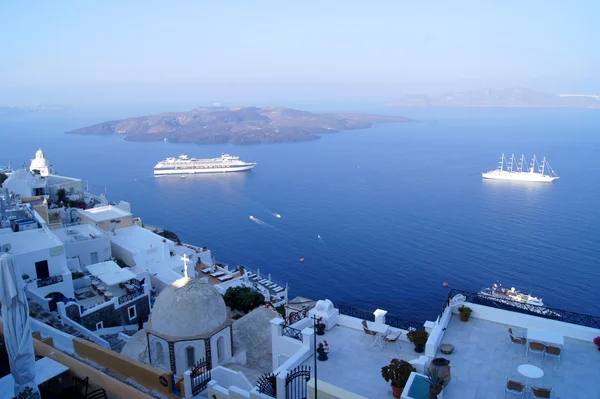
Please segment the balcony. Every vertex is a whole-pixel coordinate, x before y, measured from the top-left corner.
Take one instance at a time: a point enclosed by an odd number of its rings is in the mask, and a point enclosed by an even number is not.
[[[61,275],[54,275],[56,276],[52,276],[45,278],[36,280],[37,285],[38,289],[44,287],[63,282],[63,276]]]

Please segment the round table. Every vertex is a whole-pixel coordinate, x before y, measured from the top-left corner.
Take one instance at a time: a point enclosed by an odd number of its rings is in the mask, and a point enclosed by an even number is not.
[[[529,364],[525,364],[518,366],[518,372],[522,375],[527,378],[534,379],[540,378],[544,376],[544,373],[542,369],[536,366]]]
[[[529,379],[536,379],[540,378],[544,376],[544,373],[542,369],[536,366],[529,364],[523,364],[519,366],[518,367],[518,372],[522,375],[527,378],[526,385],[530,383]]]

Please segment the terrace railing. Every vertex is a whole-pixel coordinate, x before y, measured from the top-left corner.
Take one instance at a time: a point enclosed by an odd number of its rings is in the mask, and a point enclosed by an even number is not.
[[[46,278],[40,279],[37,280],[37,287],[40,288],[59,283],[63,282],[63,276],[61,275],[54,275],[56,276],[51,276]]]
[[[340,314],[365,320],[373,322],[375,319],[373,312],[366,310],[345,305],[339,304],[334,304],[334,307],[339,310]],[[421,323],[410,321],[393,316],[388,314],[385,317],[386,322],[389,326],[405,330],[413,329],[420,330],[424,330],[424,325]]]
[[[466,302],[517,312],[559,321],[593,328],[600,328],[600,316],[593,316],[551,307],[533,305],[519,302],[506,298],[499,300],[484,296],[474,292],[452,289],[449,294],[440,313],[440,318],[445,310],[450,304],[451,299],[459,294],[464,296]]]
[[[122,295],[118,297],[118,304],[120,305],[144,294],[144,292],[143,288],[135,288],[137,289],[133,290],[129,293]]]
[[[302,337],[301,330],[297,329],[283,323],[282,328],[282,335],[285,336],[298,340],[302,341]]]

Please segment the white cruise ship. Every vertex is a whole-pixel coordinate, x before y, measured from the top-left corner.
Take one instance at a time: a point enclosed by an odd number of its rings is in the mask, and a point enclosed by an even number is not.
[[[534,182],[544,182],[549,183],[559,178],[544,156],[540,166],[535,155],[528,170],[523,154],[518,162],[513,154],[508,160],[503,153],[498,168],[498,169],[481,174],[484,179],[506,180]]]
[[[257,163],[248,163],[241,160],[237,156],[233,156],[228,154],[222,154],[220,158],[202,159],[191,158],[184,154],[176,158],[168,158],[156,164],[154,168],[154,175],[196,174],[200,173],[233,172],[246,171],[252,169]]]
[[[529,294],[525,294],[517,290],[513,286],[509,289],[502,287],[502,285],[497,283],[490,288],[485,288],[479,292],[479,296],[484,299],[490,300],[508,306],[522,309],[534,313],[542,314],[546,316],[559,316],[557,313],[545,307],[542,299],[533,296]]]

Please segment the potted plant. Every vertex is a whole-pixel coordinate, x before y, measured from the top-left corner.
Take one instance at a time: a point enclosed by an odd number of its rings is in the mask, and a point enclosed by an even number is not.
[[[393,397],[400,398],[407,381],[411,373],[417,370],[409,363],[407,361],[394,358],[388,366],[384,366],[381,370],[382,376],[386,382],[390,382],[393,392]]]
[[[424,348],[428,338],[428,333],[424,330],[419,330],[411,327],[407,335],[408,340],[415,345],[414,351],[418,353],[424,352]]]
[[[316,334],[319,335],[324,335],[325,333],[326,323],[325,325],[324,321],[322,317],[317,320],[316,329]]]
[[[429,384],[429,388],[430,394],[429,399],[437,399],[439,394],[441,393],[444,387],[445,383],[445,379],[439,375],[437,370],[428,370],[426,374],[427,376],[427,383]]]
[[[597,346],[598,351],[600,351],[600,336],[599,336],[593,339],[594,344]]]
[[[326,342],[328,341],[324,341],[318,344],[317,352],[318,354],[317,360],[324,361],[328,360],[328,354],[330,350],[330,345]]]
[[[460,316],[460,320],[464,322],[467,322],[469,319],[471,315],[472,311],[472,309],[463,305],[462,306],[458,308],[458,309]]]

